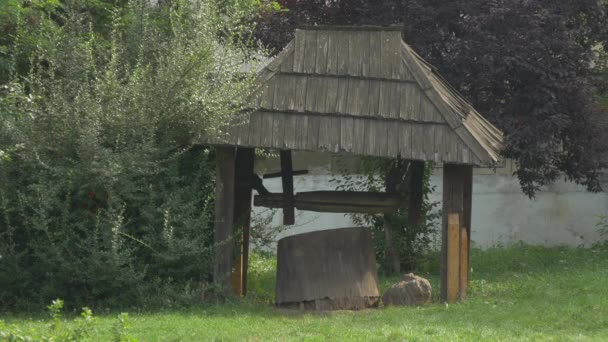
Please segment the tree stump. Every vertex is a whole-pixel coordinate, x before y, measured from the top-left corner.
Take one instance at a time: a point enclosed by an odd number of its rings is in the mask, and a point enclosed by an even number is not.
[[[276,291],[276,306],[286,308],[312,310],[356,310],[378,306],[379,300],[378,280],[375,257],[370,230],[366,228],[357,227],[313,232],[286,237],[278,241],[278,257]]]

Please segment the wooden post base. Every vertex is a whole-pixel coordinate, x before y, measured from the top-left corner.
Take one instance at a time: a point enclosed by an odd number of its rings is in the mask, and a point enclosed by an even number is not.
[[[441,297],[443,301],[452,302],[466,299],[468,286],[469,273],[470,226],[472,190],[472,166],[445,164],[444,169],[442,249],[441,288]]]

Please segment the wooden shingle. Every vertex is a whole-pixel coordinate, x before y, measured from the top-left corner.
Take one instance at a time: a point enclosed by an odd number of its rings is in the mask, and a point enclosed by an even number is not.
[[[236,120],[224,131],[228,133],[211,142],[253,147],[351,153],[355,154],[461,164],[490,164],[497,161],[502,145],[503,134],[486,120],[427,63],[402,40],[400,30],[393,27],[314,27],[296,30],[294,40],[276,57],[259,71],[256,91],[251,97],[253,110],[242,119]]]

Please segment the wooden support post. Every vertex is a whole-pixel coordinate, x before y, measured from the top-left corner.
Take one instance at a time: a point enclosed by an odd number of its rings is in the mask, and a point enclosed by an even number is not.
[[[245,296],[247,291],[247,279],[249,248],[250,227],[252,196],[252,182],[254,179],[254,164],[255,150],[252,148],[237,148],[236,152],[235,169],[235,197],[234,210],[235,226],[238,233],[240,231],[239,248],[232,274],[232,287],[235,294]]]
[[[385,266],[387,274],[391,275],[400,274],[401,272],[401,263],[400,256],[395,245],[394,233],[397,229],[395,226],[395,221],[394,212],[384,214],[384,220],[383,227],[385,238],[385,248],[386,264]],[[389,194],[397,194],[399,185],[402,180],[407,169],[408,162],[398,159],[397,158],[388,169],[385,175],[385,191]]]
[[[441,288],[441,299],[450,302],[466,299],[469,275],[470,224],[472,188],[472,166],[445,164],[444,168],[443,187],[443,214],[442,247]]]
[[[216,168],[215,203],[214,239],[216,248],[214,270],[214,281],[216,285],[220,286],[228,293],[231,285],[230,281],[231,279],[233,252],[233,243],[231,239],[233,230],[234,218],[234,198],[235,160],[235,152],[234,148],[228,147],[217,147],[216,152],[217,163]]]
[[[283,208],[283,225],[291,225],[295,224],[295,211],[293,203],[294,195],[293,178],[293,174],[292,155],[290,150],[280,150],[280,156],[281,170],[282,182],[283,194],[285,202],[285,206]]]
[[[461,275],[461,299],[466,299],[468,290],[468,282],[470,278],[470,257],[471,229],[472,225],[471,223],[473,180],[473,167],[464,168],[464,193],[463,204],[464,214],[463,221],[464,227],[461,228],[461,240],[463,240],[461,255],[462,261],[466,271]],[[466,232],[466,236],[462,235]]]

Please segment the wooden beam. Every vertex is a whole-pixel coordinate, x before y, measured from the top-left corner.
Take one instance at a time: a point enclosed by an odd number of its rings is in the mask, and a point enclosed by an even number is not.
[[[260,195],[266,195],[271,193],[265,188],[263,184],[263,180],[257,175],[253,173],[251,180],[251,184],[253,189],[257,191]]]
[[[467,227],[466,223],[470,223],[472,188],[472,166],[463,165],[445,164],[443,180],[443,213],[442,246],[441,289],[441,297],[443,301],[451,302],[466,299],[469,275],[470,225]]]
[[[404,198],[396,194],[365,192],[343,191],[317,191],[315,192],[304,192],[298,193],[294,196],[293,203],[294,207],[300,210],[304,210],[320,212],[345,213],[390,213],[395,211],[400,207],[404,206],[407,202]],[[283,194],[272,193],[267,195],[259,195],[254,197],[254,205],[263,207],[274,208],[283,208],[285,205],[285,200]]]
[[[420,224],[423,199],[423,183],[425,163],[421,161],[411,161],[409,168],[410,177],[409,180],[409,197],[408,220],[408,225],[413,226]]]
[[[282,173],[281,172],[277,172],[275,173],[271,173],[265,174],[263,175],[263,179],[269,179],[282,177]],[[296,170],[292,172],[293,176],[305,175],[309,174],[309,171],[307,170]]]
[[[235,155],[234,148],[228,147],[216,147],[216,168],[215,201],[214,238],[215,246],[214,283],[222,288],[226,295],[231,287],[231,279],[233,251],[233,244],[231,240],[233,231],[234,217],[234,197],[235,189],[234,185],[235,173]]]
[[[239,246],[239,252],[234,265],[232,276],[232,280],[233,290],[236,295],[246,295],[247,291],[247,279],[249,248],[251,211],[252,197],[252,185],[254,177],[253,173],[255,152],[254,148],[243,148],[239,147],[236,151],[235,172],[235,201],[234,210],[235,226],[240,233]]]
[[[291,225],[295,224],[295,211],[293,202],[294,196],[293,178],[293,174],[292,155],[290,150],[281,150],[280,153],[281,173],[283,194],[284,198],[283,217],[283,225]]]

